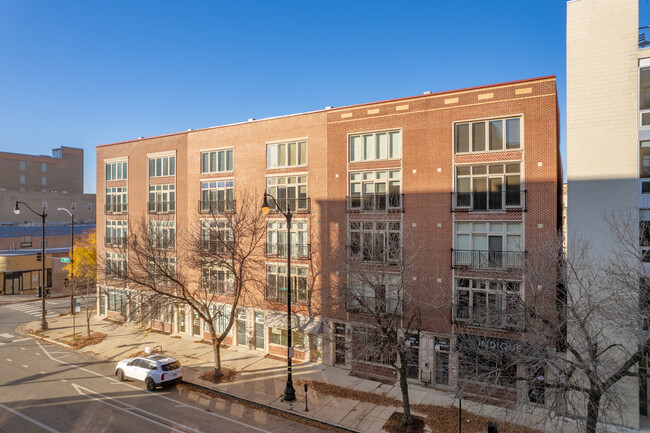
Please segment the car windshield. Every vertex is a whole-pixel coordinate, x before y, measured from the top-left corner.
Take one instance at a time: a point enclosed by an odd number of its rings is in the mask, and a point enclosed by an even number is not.
[[[174,370],[180,368],[180,363],[177,361],[171,363],[162,365],[161,366],[162,371],[169,371]]]

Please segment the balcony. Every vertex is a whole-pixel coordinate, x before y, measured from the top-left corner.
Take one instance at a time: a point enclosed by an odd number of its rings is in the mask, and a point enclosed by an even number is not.
[[[105,203],[105,214],[120,214],[128,212],[128,204],[126,203]]]
[[[202,249],[207,252],[214,254],[229,254],[232,250],[234,246],[234,241],[231,240],[227,241],[216,239],[207,240],[203,239],[202,242]]]
[[[451,193],[451,212],[468,211],[486,212],[509,211],[526,211],[526,190],[522,191],[508,192],[505,191],[499,192],[463,192]]]
[[[650,45],[650,40],[647,40],[646,39],[646,33],[648,38],[649,39],[650,39],[650,26],[643,26],[645,27],[640,27],[638,30],[638,48],[641,49],[645,48]]]
[[[235,211],[235,207],[236,203],[235,200],[220,200],[216,201],[198,201],[198,209],[199,213],[204,214],[221,214],[232,213]]]
[[[287,244],[273,243],[266,243],[265,253],[266,257],[281,258],[287,258]],[[298,259],[310,259],[310,244],[293,244],[291,247],[291,257]]]
[[[452,249],[452,268],[457,269],[493,270],[522,269],[524,262],[525,252],[502,251],[459,250]]]
[[[310,198],[279,198],[281,199],[276,199],[278,207],[284,212],[288,211],[287,210],[287,205],[288,205],[292,213],[310,213]],[[280,212],[271,199],[269,202],[269,213],[278,213]]]
[[[150,239],[150,244],[152,248],[161,249],[167,249],[174,248],[175,246],[175,238],[163,238],[155,239],[157,238],[154,238]]]
[[[126,245],[126,237],[122,236],[123,237],[106,237],[105,240],[105,246],[121,247],[125,245]]]
[[[360,194],[346,197],[347,207],[347,212],[376,213],[399,212],[404,212],[404,194]]]
[[[175,212],[175,201],[157,201],[153,202],[148,202],[148,214],[159,214],[170,213]]]

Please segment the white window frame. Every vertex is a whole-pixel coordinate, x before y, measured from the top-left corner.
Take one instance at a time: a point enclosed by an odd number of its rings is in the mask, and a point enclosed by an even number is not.
[[[201,151],[200,156],[200,173],[204,174],[225,173],[234,172],[234,148],[223,148],[225,149],[207,150]],[[221,155],[223,155],[223,166],[221,170],[219,167],[221,160]],[[212,170],[212,155],[214,155],[214,170]],[[205,168],[207,163],[207,169]],[[231,167],[228,167],[229,163]]]
[[[271,169],[293,167],[303,167],[308,165],[308,139],[297,139],[280,142],[266,143],[267,157],[267,169]],[[284,149],[284,156],[283,161],[280,161],[281,157],[278,151],[280,149]],[[291,163],[292,147],[295,154],[295,163]]]
[[[164,177],[175,176],[176,172],[176,155],[167,155],[163,156],[149,156],[149,178]],[[167,172],[165,175],[165,166],[167,168]]]
[[[523,285],[521,281],[513,280],[494,280],[478,278],[471,278],[455,277],[454,282],[454,297],[455,303],[453,311],[454,320],[478,326],[496,329],[509,328],[517,328],[521,326],[521,308],[523,297]],[[461,315],[461,296],[466,297],[467,305]],[[484,306],[477,304],[482,299],[486,302]],[[509,317],[507,310],[509,305],[512,309]],[[496,312],[494,317],[490,316],[492,311]],[[489,308],[492,301],[493,308]]]
[[[402,158],[403,138],[403,133],[402,129],[390,129],[386,130],[371,131],[360,133],[348,134],[348,162],[358,162],[382,160],[398,160]],[[393,148],[393,137],[399,138]],[[385,143],[382,142],[381,137],[385,137]],[[381,152],[385,149],[385,155]]]
[[[518,115],[502,116],[490,118],[458,121],[452,124],[452,147],[454,155],[477,153],[486,153],[503,152],[524,150],[524,116],[520,114]],[[508,148],[507,144],[508,124],[507,120],[519,119],[519,146]],[[502,122],[502,147],[498,149],[492,149],[490,141],[490,122]],[[484,144],[485,148],[482,150],[474,150],[473,135],[473,125],[484,123]],[[468,151],[459,151],[457,147],[458,129],[462,125],[467,125],[468,129]]]

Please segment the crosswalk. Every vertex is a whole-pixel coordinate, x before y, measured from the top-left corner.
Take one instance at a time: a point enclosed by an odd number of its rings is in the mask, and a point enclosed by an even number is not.
[[[18,311],[37,317],[41,317],[42,313],[42,307],[40,302],[26,302],[22,303],[10,304],[3,307],[17,311]],[[54,317],[59,316],[59,313],[48,311],[46,313],[46,318]]]

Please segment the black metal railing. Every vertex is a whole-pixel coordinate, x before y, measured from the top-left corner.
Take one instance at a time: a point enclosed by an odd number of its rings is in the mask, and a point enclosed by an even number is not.
[[[274,257],[287,258],[287,244],[281,243],[266,243],[265,253],[266,257]],[[300,244],[296,243],[291,245],[291,254],[292,258],[303,259],[310,257],[310,244]]]
[[[151,247],[161,249],[175,248],[175,238],[173,237],[171,238],[152,238],[150,239],[150,243]]]
[[[128,210],[128,204],[126,203],[105,203],[105,213],[107,214],[111,214],[126,213]]]
[[[348,196],[346,198],[348,212],[404,212],[404,194],[389,194],[363,194]]]
[[[519,269],[523,267],[525,252],[499,251],[463,250],[458,250],[452,249],[452,267],[456,269],[460,268],[477,269]]]
[[[638,48],[642,49],[650,45],[650,41],[646,41],[646,32],[650,27],[650,26],[643,26],[645,27],[640,27],[638,31]]]
[[[232,250],[234,245],[234,241],[230,240],[230,241],[215,239],[210,240],[202,240],[202,249],[211,253],[216,254],[225,254]]]
[[[280,198],[276,199],[278,208],[276,207],[274,203],[269,202],[269,213],[279,213],[278,206],[281,211],[287,212],[287,205],[289,206],[292,213],[310,213],[310,198]]]
[[[221,214],[230,213],[235,211],[235,200],[219,200],[215,201],[198,201],[198,209],[199,213],[204,214],[208,213],[211,214]]]
[[[175,201],[155,201],[153,202],[148,202],[148,213],[166,213],[175,212]]]
[[[33,247],[32,246],[32,242],[30,241],[24,241],[20,243],[21,248]]]
[[[522,191],[482,192],[464,192],[466,193],[457,192],[451,193],[452,212],[457,211],[526,211],[526,190]]]
[[[120,247],[125,245],[126,243],[126,238],[125,236],[119,237],[108,237],[108,235],[105,239],[105,245],[108,246],[116,246]]]

